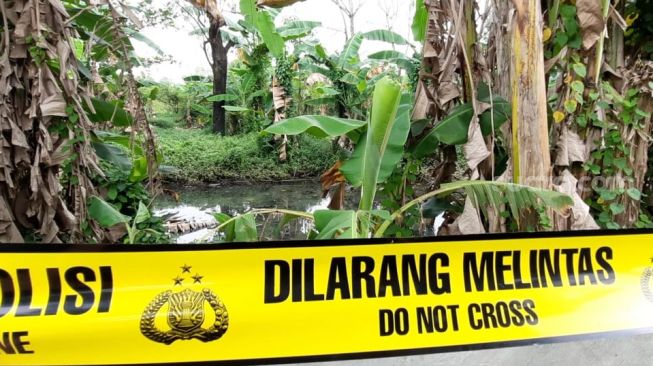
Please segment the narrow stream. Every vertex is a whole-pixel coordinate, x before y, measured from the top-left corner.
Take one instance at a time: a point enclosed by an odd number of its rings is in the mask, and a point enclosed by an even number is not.
[[[256,208],[276,208],[301,211],[310,211],[323,206],[319,182],[310,182],[286,183],[278,183],[272,184],[264,183],[198,187],[196,186],[172,188],[172,190],[180,194],[180,202],[176,202],[171,195],[162,196],[155,203],[156,209],[168,209],[183,206],[188,206],[210,211],[226,213],[232,216]]]
[[[154,214],[168,219],[172,217],[182,217],[184,221],[205,222],[213,222],[208,229],[204,227],[185,230],[181,233],[173,235],[173,239],[180,244],[199,242],[216,242],[220,239],[212,229],[218,224],[213,215],[215,213],[225,213],[232,216],[248,212],[253,209],[272,208],[307,212],[311,213],[317,210],[326,209],[331,198],[322,198],[320,182],[315,181],[302,181],[290,183],[267,183],[195,186],[167,187],[178,194],[179,202],[170,195],[159,196],[154,204]],[[303,219],[294,220],[284,226],[282,231],[276,230],[280,221],[280,217],[273,217],[257,216],[257,225],[260,236],[259,240],[299,240],[306,239],[312,224]],[[356,209],[359,194],[358,190],[353,190],[346,193],[346,209]],[[434,231],[429,230],[427,235],[433,235]]]
[[[158,216],[168,216],[178,214],[185,217],[193,217],[196,221],[211,220],[214,213],[224,213],[233,216],[247,212],[253,209],[268,208],[273,208],[309,212],[326,208],[329,202],[329,198],[322,198],[320,183],[315,181],[302,181],[291,183],[274,183],[238,184],[219,186],[195,186],[169,187],[179,195],[179,203],[170,195],[163,195],[154,202],[154,213]],[[296,220],[285,226],[280,239],[305,239],[310,229],[310,224],[303,220]],[[178,243],[187,243],[206,240],[206,235],[212,235],[212,231],[208,229],[201,229],[191,232],[173,236]],[[257,217],[258,229],[266,228],[271,230],[265,221],[266,217]],[[267,237],[260,239],[271,239]]]

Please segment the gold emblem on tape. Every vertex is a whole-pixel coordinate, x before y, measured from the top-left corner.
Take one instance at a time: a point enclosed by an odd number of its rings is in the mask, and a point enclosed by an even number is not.
[[[214,341],[222,337],[227,331],[229,324],[228,312],[225,305],[215,293],[206,287],[201,292],[187,288],[177,292],[170,290],[162,292],[153,299],[145,309],[141,317],[140,326],[141,333],[150,340],[168,345],[178,340],[184,340],[197,339],[204,342]],[[158,328],[155,322],[158,315],[167,304],[167,324],[170,329],[165,331]],[[207,322],[206,303],[216,319],[212,320],[211,326],[207,328],[202,326]],[[183,277],[177,276],[174,280],[174,286],[183,286]],[[191,277],[195,284],[201,284],[202,275],[197,274]],[[190,273],[191,266],[183,265],[183,273]]]

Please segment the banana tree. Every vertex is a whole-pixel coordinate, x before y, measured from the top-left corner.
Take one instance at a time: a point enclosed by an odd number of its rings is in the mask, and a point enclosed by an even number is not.
[[[398,55],[396,51],[382,51],[371,55],[369,60],[362,61],[359,53],[364,41],[378,41],[390,44],[408,45],[410,43],[400,35],[388,30],[374,30],[369,32],[353,34],[339,53],[335,55],[329,55],[320,43],[306,43],[295,48],[295,53],[299,60],[300,70],[325,76],[330,82],[336,92],[309,102],[311,104],[335,105],[337,115],[342,118],[364,118],[366,105],[377,81],[387,74],[383,72],[374,75],[373,68],[378,61],[390,62],[412,74],[415,70],[414,63],[407,57]]]
[[[274,123],[284,120],[291,101],[289,86],[283,83],[287,78],[279,74],[279,70],[290,71],[291,67],[280,67],[290,63],[294,63],[286,53],[286,41],[301,39],[310,34],[315,27],[319,26],[320,22],[291,21],[278,28],[275,24],[275,18],[279,11],[262,7],[268,5],[264,2],[259,2],[257,7],[256,0],[240,0],[240,9],[244,19],[237,22],[227,19],[228,29],[225,33],[226,37],[239,48],[240,58],[246,66],[252,69],[250,75],[267,76],[263,70],[269,67],[268,54],[276,61],[276,69],[271,78],[270,90],[272,94],[272,103],[274,111]],[[276,139],[280,142],[279,153],[279,160],[283,162],[287,160],[287,136],[277,136]],[[294,0],[284,2],[270,2],[269,5],[274,8],[292,4]],[[245,106],[235,108],[225,106],[225,109],[230,109],[240,112],[250,112],[250,106]],[[268,84],[269,80],[260,80],[259,90],[266,90],[262,83]]]
[[[322,116],[305,116],[292,118],[270,127],[264,132],[278,134],[282,133],[290,135],[306,133],[323,138],[333,138],[345,133],[357,143],[350,158],[343,162],[338,170],[350,185],[361,187],[361,197],[358,210],[327,210],[317,211],[313,214],[315,225],[314,238],[321,239],[337,237],[342,238],[363,238],[371,235],[384,236],[388,227],[408,209],[433,197],[449,195],[453,192],[468,189],[468,194],[474,196],[479,208],[485,209],[489,206],[498,206],[505,199],[511,203],[510,208],[517,213],[529,208],[544,204],[563,212],[571,203],[571,199],[565,195],[554,192],[531,189],[527,187],[488,182],[469,182],[447,186],[441,190],[419,197],[405,205],[392,214],[385,210],[375,210],[374,200],[380,184],[386,181],[405,154],[404,148],[409,135],[411,106],[410,99],[402,99],[399,85],[387,78],[382,78],[375,87],[369,121],[352,120]],[[459,138],[455,137],[458,125],[466,123],[453,115],[444,125],[445,129],[450,129],[453,134],[445,133],[441,136],[454,136],[451,143],[463,143],[467,136],[458,132]]]

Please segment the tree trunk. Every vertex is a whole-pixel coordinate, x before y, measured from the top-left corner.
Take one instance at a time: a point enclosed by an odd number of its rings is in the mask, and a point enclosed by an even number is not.
[[[552,186],[550,149],[549,144],[546,89],[542,34],[542,16],[540,0],[513,0],[516,10],[512,25],[512,52],[511,73],[512,95],[512,137],[513,179],[515,183],[549,190]],[[538,229],[540,225],[538,215],[534,212],[524,214],[520,221],[520,230],[526,230]],[[552,213],[545,208],[547,214],[550,218]]]
[[[511,74],[513,111],[512,117],[513,129],[513,151],[514,179],[515,183],[524,184],[534,187],[548,189],[551,184],[551,164],[550,160],[544,64],[542,34],[542,17],[540,0],[514,0],[517,11],[512,24],[512,30],[513,34]]]
[[[46,2],[21,0],[10,1],[2,0],[0,4],[0,75],[0,197],[0,242],[22,242],[28,239],[47,243],[60,242],[62,232],[72,242],[81,241],[80,224],[88,218],[86,200],[96,192],[89,178],[91,172],[102,174],[90,144],[91,123],[83,107],[84,99],[89,98],[85,84],[81,85],[72,40],[77,37],[62,3],[58,0]],[[64,189],[60,182],[61,166],[70,159],[71,178]],[[50,62],[57,62],[57,67],[48,66]],[[29,51],[26,45],[35,44]],[[94,234],[100,239],[101,231]]]
[[[496,19],[491,32],[494,42],[493,46],[495,56],[493,61],[492,59],[494,72],[493,79],[498,95],[510,101],[512,93],[512,87],[510,77],[511,53],[511,37],[509,33],[509,25],[512,7],[509,2],[502,0],[498,0],[494,2]],[[506,123],[501,126],[501,131],[504,136],[512,136],[511,123]],[[512,149],[512,139],[506,138],[504,142],[505,147],[508,151]]]
[[[209,43],[211,47],[212,60],[213,86],[213,95],[226,94],[227,81],[228,61],[227,54],[228,50],[224,44],[220,32],[221,25],[219,21],[212,19],[209,30]],[[224,109],[225,101],[213,102],[213,133],[226,135],[226,114]]]

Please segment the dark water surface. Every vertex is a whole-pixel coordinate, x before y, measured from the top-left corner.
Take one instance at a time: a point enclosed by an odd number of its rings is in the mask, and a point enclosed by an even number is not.
[[[167,188],[178,193],[180,199],[178,203],[171,195],[160,196],[155,202],[154,207],[155,214],[162,216],[178,213],[184,217],[191,217],[201,221],[215,213],[225,213],[231,216],[245,213],[253,209],[273,208],[297,211],[310,212],[326,208],[329,203],[329,198],[322,198],[320,182],[315,181],[301,181],[290,183],[266,183],[168,187]],[[259,240],[297,240],[306,239],[313,224],[303,219],[294,220],[283,226],[282,230],[274,230],[278,227],[280,216],[257,215],[256,220],[260,236]],[[214,242],[219,241],[220,237],[210,230],[198,230],[193,233],[172,236],[179,243],[202,242]],[[352,192],[350,196],[358,196],[358,192]],[[352,208],[357,204],[353,202]]]
[[[301,181],[296,183],[279,183],[233,184],[221,186],[200,186],[170,187],[170,189],[180,194],[181,202],[177,202],[169,195],[161,196],[155,203],[155,209],[166,209],[185,205],[195,207],[202,210],[227,213],[231,215],[243,213],[255,208],[275,208],[302,211],[313,211],[317,209],[326,207],[328,200],[322,199],[320,184],[316,181]]]

